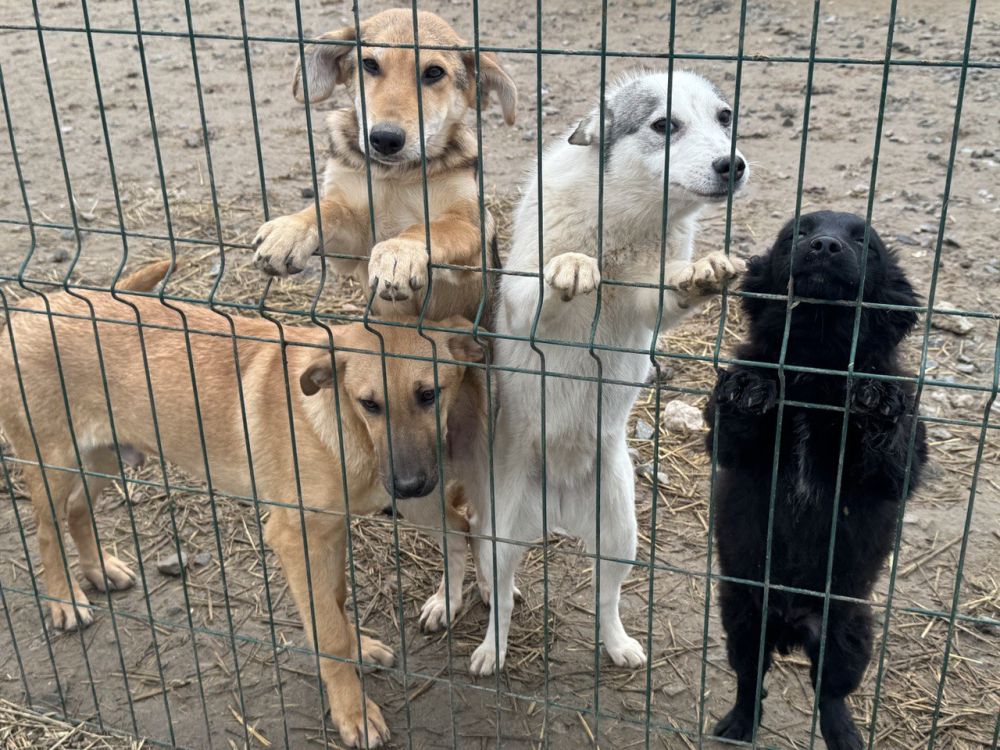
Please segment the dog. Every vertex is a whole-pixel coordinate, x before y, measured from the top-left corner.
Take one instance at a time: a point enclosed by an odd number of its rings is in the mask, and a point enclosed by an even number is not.
[[[358,258],[332,260],[335,269],[370,286],[375,295],[375,312],[420,313],[427,289],[429,263],[464,266],[470,269],[436,268],[433,291],[424,317],[438,321],[455,314],[475,319],[483,290],[477,139],[463,118],[476,104],[476,58],[473,52],[438,48],[466,45],[447,23],[430,12],[418,12],[421,74],[418,100],[413,13],[396,8],[379,13],[361,23],[360,41],[353,26],[327,33],[305,51],[305,66],[296,65],[292,94],[300,101],[318,102],[329,98],[338,84],[347,86],[354,107],[337,110],[328,115],[329,148],[320,203],[322,248],[315,205],[265,223],[256,234],[254,265],[267,273],[281,276],[302,271],[311,255],[325,251]],[[491,92],[497,96],[507,125],[514,124],[517,96],[516,86],[491,52],[479,54],[479,86],[485,101]],[[493,249],[486,259],[488,267],[497,266],[495,224],[486,209],[483,235]],[[426,209],[431,223],[425,225],[424,174],[422,156],[426,156]],[[371,204],[369,200],[366,161],[371,168]],[[361,45],[361,69],[357,64],[357,44]]]
[[[469,364],[483,361],[483,350],[468,334],[423,330],[428,339],[401,324],[417,322],[406,318],[367,329],[360,323],[332,327],[333,354],[324,328],[283,326],[286,347],[276,340],[277,326],[266,320],[232,317],[233,330],[225,318],[201,307],[132,294],[122,303],[106,292],[82,291],[26,300],[11,316],[0,349],[0,425],[16,456],[25,460],[24,477],[34,508],[53,625],[65,631],[87,626],[93,620],[87,596],[63,562],[62,531],[67,528],[78,549],[81,574],[99,591],[128,589],[137,579],[126,564],[99,546],[92,526],[91,503],[112,480],[82,472],[120,475],[120,459],[161,450],[162,458],[194,477],[210,478],[213,491],[272,500],[264,537],[278,557],[311,642],[315,626],[319,651],[348,659],[357,658],[355,630],[345,610],[346,509],[353,515],[379,512],[395,499],[405,518],[441,530],[437,418],[439,414],[445,478],[458,482],[469,459],[465,452],[485,433],[486,401],[482,375]],[[345,744],[379,747],[390,734],[377,704],[363,697],[358,677],[351,663],[324,659],[320,667],[334,722]],[[449,487],[446,517],[451,613],[461,604],[468,525],[460,507],[461,489]],[[432,629],[448,620],[444,582],[424,606],[421,621]],[[392,650],[376,639],[360,635],[361,659],[390,666]],[[150,289],[157,281],[145,270],[142,279],[126,279],[121,288]],[[469,330],[469,321],[450,317],[436,327]],[[292,386],[289,405],[280,384],[287,376]],[[59,392],[64,383],[72,423]],[[383,390],[382,347],[388,391]],[[434,348],[440,360],[436,372],[431,358]],[[41,464],[69,469],[38,469]]]
[[[598,286],[602,293],[594,343],[648,352],[658,329],[676,324],[739,273],[739,263],[718,252],[692,261],[696,218],[706,205],[723,202],[746,183],[750,171],[738,150],[732,159],[731,110],[710,83],[693,73],[677,72],[673,80],[672,114],[667,112],[668,75],[638,72],[610,87],[604,107],[604,190],[602,263],[598,263],[598,186],[601,144],[601,110],[593,111],[543,156],[544,200],[540,202],[535,178],[529,179],[515,215],[511,251],[505,268],[521,274],[504,275],[500,284],[494,353],[500,404],[495,429],[495,529],[487,509],[474,507],[470,520],[473,534],[530,541],[543,533],[542,488],[547,492],[547,528],[583,538],[588,554],[599,554],[600,633],[613,663],[634,668],[646,662],[644,648],[624,631],[619,612],[620,588],[637,550],[633,468],[626,449],[626,421],[637,394],[636,387],[605,384],[600,391],[591,378],[643,384],[651,367],[649,353],[597,351],[595,358],[587,347],[537,343],[543,361],[530,340],[539,339],[589,343],[597,309]],[[471,672],[486,676],[504,664],[514,592],[514,574],[525,547],[496,543],[494,609],[485,638],[471,656]],[[487,597],[494,578],[492,545],[476,544]],[[669,139],[670,158],[667,236],[662,238],[665,153]],[[667,288],[608,286],[605,281],[648,282],[662,280]],[[540,204],[544,206],[544,257],[540,270],[538,216]],[[539,371],[559,374],[545,378],[544,411],[539,376],[509,370]],[[600,473],[600,547],[597,543],[597,469]],[[601,398],[601,434],[598,442],[597,398]],[[475,500],[490,497],[484,480]]]
[[[859,216],[824,211],[801,216],[798,225],[789,221],[766,256],[753,258],[741,284],[745,292],[779,295],[794,294],[784,363],[845,373],[785,372],[785,401],[849,408],[843,468],[839,469],[843,412],[785,405],[777,435],[780,392],[777,370],[740,364],[721,371],[705,413],[710,430],[706,444],[710,453],[717,439],[718,476],[715,487],[715,531],[722,575],[761,582],[764,576],[775,440],[780,437],[770,557],[770,583],[813,591],[816,595],[770,590],[766,615],[762,612],[764,588],[727,580],[718,582],[721,617],[726,632],[728,659],[737,676],[737,696],[732,710],[714,727],[713,735],[750,742],[755,732],[756,690],[762,620],[766,618],[763,670],[768,671],[772,654],[803,646],[811,662],[814,688],[816,684],[834,502],[838,504],[830,590],[833,595],[867,600],[892,545],[900,506],[918,484],[927,455],[923,425],[916,420],[913,384],[867,377],[902,375],[897,348],[916,323],[914,311],[862,307],[856,350],[851,352],[856,308],[821,303],[856,299],[864,269],[864,302],[916,306],[919,301],[893,253]],[[837,600],[830,600],[819,699],[821,731],[829,750],[856,750],[865,746],[844,700],[861,682],[872,652],[872,614],[868,603]],[[737,360],[777,364],[782,355],[787,301],[748,296],[741,301],[749,322],[748,339],[736,349]],[[845,371],[852,360],[856,378],[849,384]],[[913,461],[908,454],[912,430],[916,429]],[[861,265],[866,234],[868,243],[866,264]]]

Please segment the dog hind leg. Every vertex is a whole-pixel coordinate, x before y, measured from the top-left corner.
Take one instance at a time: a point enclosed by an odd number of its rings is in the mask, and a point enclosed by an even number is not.
[[[761,610],[748,586],[721,580],[719,594],[721,617],[726,634],[727,658],[737,677],[737,694],[734,706],[714,727],[712,734],[720,737],[747,742],[751,742],[755,733],[754,712],[758,705],[767,694],[762,685],[761,696],[757,696],[757,673],[760,649]],[[771,666],[774,638],[768,627],[762,671],[762,678]]]
[[[859,686],[870,659],[873,639],[871,609],[866,605],[844,602],[831,602],[828,619],[819,702],[821,732],[829,750],[860,750],[865,746],[845,699]],[[815,688],[820,647],[820,624],[818,616],[806,644],[806,651],[812,663],[811,678]]]
[[[95,535],[90,506],[95,506],[101,493],[112,482],[112,478],[86,475],[85,481],[77,481],[68,499],[67,525],[79,552],[81,573],[99,591],[128,589],[134,585],[136,577],[129,567],[117,558],[101,548]],[[87,451],[83,454],[84,466],[87,471],[113,475],[118,473],[118,463],[111,449],[100,448]]]
[[[640,643],[626,633],[620,617],[620,596],[622,584],[631,571],[632,566],[616,560],[634,560],[636,555],[637,529],[631,466],[623,443],[619,449],[609,446],[605,453],[607,459],[603,462],[601,493],[601,537],[600,560],[595,567],[594,585],[598,588],[598,570],[599,584],[598,600],[601,636],[611,659],[618,666],[634,669],[646,664],[646,654]],[[597,554],[596,528],[576,530],[584,539],[588,553]]]

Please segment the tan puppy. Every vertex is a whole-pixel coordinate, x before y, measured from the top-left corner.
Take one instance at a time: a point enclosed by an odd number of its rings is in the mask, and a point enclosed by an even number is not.
[[[315,204],[262,225],[256,237],[255,266],[278,276],[301,271],[312,254],[319,252],[358,256],[361,260],[335,260],[337,270],[369,282],[381,300],[396,301],[395,310],[415,314],[420,310],[428,280],[428,263],[468,266],[475,270],[436,269],[427,318],[436,320],[455,314],[475,316],[482,292],[482,262],[479,199],[476,176],[478,163],[475,133],[463,122],[468,111],[476,105],[475,54],[471,51],[424,48],[462,46],[466,43],[440,17],[428,12],[418,12],[419,55],[430,245],[429,258],[425,223],[420,120],[412,11],[395,8],[378,14],[362,22],[361,70],[358,66],[357,38],[353,26],[324,34],[320,39],[342,44],[316,44],[305,50],[305,76],[310,102],[326,100],[338,84],[347,85],[354,107],[335,111],[327,119],[330,141],[319,211],[323,223],[321,249]],[[515,122],[516,86],[491,53],[479,54],[481,92],[497,93],[507,125]],[[494,220],[486,213],[485,238],[494,247],[487,264],[496,265]],[[292,89],[297,100],[305,101],[302,71],[297,65]],[[366,139],[370,156],[372,187],[370,207],[365,164]],[[375,217],[375,237],[371,233],[370,210]],[[365,113],[363,119],[361,92],[363,78]],[[389,306],[380,303],[375,310],[380,313]],[[412,45],[407,48],[366,45]]]
[[[437,364],[437,391],[431,358],[433,345],[412,329],[382,324],[369,333],[360,323],[333,327],[334,357],[322,328],[283,327],[301,497],[298,493],[281,345],[253,339],[278,339],[276,325],[263,320],[235,317],[238,371],[229,324],[222,316],[200,307],[173,303],[186,320],[197,385],[195,400],[181,315],[152,297],[127,296],[138,309],[153,394],[150,390],[134,311],[105,292],[80,292],[83,301],[63,292],[48,296],[51,319],[38,298],[18,303],[32,311],[14,312],[0,344],[0,425],[18,458],[68,470],[25,465],[23,474],[34,505],[50,610],[56,628],[75,629],[93,621],[87,597],[63,564],[60,533],[67,527],[78,549],[80,572],[99,590],[128,588],[136,581],[132,570],[98,545],[64,407],[59,376],[60,364],[84,470],[117,476],[119,469],[109,412],[122,456],[158,450],[152,415],[155,408],[163,457],[193,477],[209,477],[217,492],[272,501],[265,540],[277,554],[310,639],[315,622],[320,652],[357,660],[357,636],[345,609],[345,508],[353,514],[378,512],[389,505],[393,485],[404,517],[440,529],[437,405],[447,478],[460,480],[468,449],[484,433],[486,404],[480,371],[461,363],[483,360],[483,352],[468,334],[427,332],[440,359],[458,362]],[[324,659],[321,669],[333,719],[347,745],[379,746],[389,733],[376,703],[364,703],[353,664]],[[448,536],[452,612],[460,606],[466,540],[459,533]],[[390,666],[393,652],[379,641],[361,635],[362,658]],[[443,586],[424,608],[431,626],[445,623]],[[447,527],[460,533],[469,530],[464,516],[455,507],[461,491],[450,493]],[[144,270],[124,284],[150,288],[159,280]],[[87,476],[90,496],[94,501],[111,478]],[[392,449],[390,457],[380,339],[388,356],[384,359]],[[96,317],[110,406],[105,394],[94,331]],[[471,328],[469,321],[451,317],[439,327]],[[247,442],[241,417],[240,387],[246,404]],[[308,584],[303,532],[308,545]],[[342,447],[335,396],[339,399]],[[32,432],[25,415],[25,401],[31,417]]]

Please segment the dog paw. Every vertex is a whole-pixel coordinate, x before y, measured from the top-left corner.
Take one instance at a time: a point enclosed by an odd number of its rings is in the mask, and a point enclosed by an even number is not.
[[[648,660],[645,651],[637,640],[627,635],[617,643],[604,643],[609,655],[615,665],[630,669],[635,669],[644,666]]]
[[[476,648],[471,657],[470,664],[470,673],[476,676],[487,676],[492,674],[498,669],[503,669],[505,658],[505,650],[500,651],[499,661],[497,658],[497,653],[493,643],[488,643],[484,641],[480,646]]]
[[[253,263],[255,268],[269,275],[276,276],[285,276],[302,272],[309,258],[319,250],[319,236],[315,223],[301,218],[297,215],[287,215],[270,221],[261,226],[252,244],[256,248]]]
[[[379,707],[372,700],[365,698],[365,709],[363,713],[359,704],[356,708],[338,715],[331,710],[334,722],[344,744],[349,747],[368,748],[376,748],[381,747],[390,739],[390,732]]]
[[[764,377],[757,373],[745,370],[738,370],[734,372],[721,372],[715,390],[715,401],[721,405],[727,405],[736,410],[749,414],[763,414],[774,408],[778,399],[778,386],[775,381]]]
[[[450,623],[449,610],[452,619],[458,614],[461,606],[461,599],[451,598],[447,600],[443,591],[439,589],[422,604],[419,622],[421,630],[426,633],[435,633],[448,627]]]
[[[563,301],[569,301],[578,295],[591,293],[597,288],[601,279],[600,272],[596,259],[580,253],[567,252],[556,256],[545,265],[544,272],[544,278],[546,283],[555,290],[559,292]]]
[[[131,588],[136,582],[136,576],[131,569],[114,556],[104,553],[104,569],[103,573],[99,564],[95,567],[84,568],[82,572],[85,578],[99,591],[104,592],[108,590],[115,591],[121,591]],[[104,572],[107,577],[107,588],[105,584]]]
[[[698,297],[721,293],[727,283],[746,270],[746,263],[739,258],[728,256],[720,252],[714,252],[693,262],[672,279],[672,285],[677,287],[679,291],[688,296]]]
[[[905,413],[907,405],[907,395],[899,385],[889,381],[861,380],[855,384],[852,394],[852,412],[862,415],[876,417],[893,421],[897,420]]]
[[[76,606],[68,601],[53,601],[48,604],[54,627],[59,630],[68,632],[89,627],[93,622],[93,614],[88,607],[89,602],[86,596],[81,592],[74,592]]]
[[[716,724],[712,731],[713,736],[744,742],[752,742],[753,732],[753,717],[734,707],[728,714]]]
[[[866,744],[857,728],[847,704],[842,700],[822,701],[820,707],[820,729],[827,746],[828,750],[862,750]]]
[[[401,301],[409,299],[412,293],[427,286],[429,256],[423,242],[396,238],[386,240],[375,245],[371,252],[369,264],[369,276],[371,289],[383,299],[391,301]]]
[[[362,635],[361,638],[361,651],[362,661],[369,664],[375,664],[387,667],[393,666],[394,660],[394,652],[385,644],[377,639]]]

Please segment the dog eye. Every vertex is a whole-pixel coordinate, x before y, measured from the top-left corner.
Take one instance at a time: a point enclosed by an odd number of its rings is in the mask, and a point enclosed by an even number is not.
[[[360,399],[359,401],[363,408],[370,413],[374,414],[378,414],[380,411],[380,407],[378,403],[370,399]]]
[[[437,396],[437,391],[432,388],[430,389],[424,389],[419,391],[417,395],[418,401],[421,405],[430,405],[434,403]]]
[[[380,68],[379,64],[375,59],[371,58],[364,58],[363,61],[363,66],[365,70],[369,73],[374,75],[380,73]]]
[[[718,113],[718,120],[721,125],[725,126],[729,126],[732,121],[732,111],[728,109],[724,109]]]
[[[660,118],[652,123],[651,127],[656,132],[660,134],[666,133],[667,125],[667,118]],[[673,134],[680,130],[681,124],[676,120],[672,119],[670,122],[670,133]]]
[[[435,82],[444,77],[445,73],[444,69],[439,66],[430,66],[424,70],[423,77],[424,82],[431,83]]]

